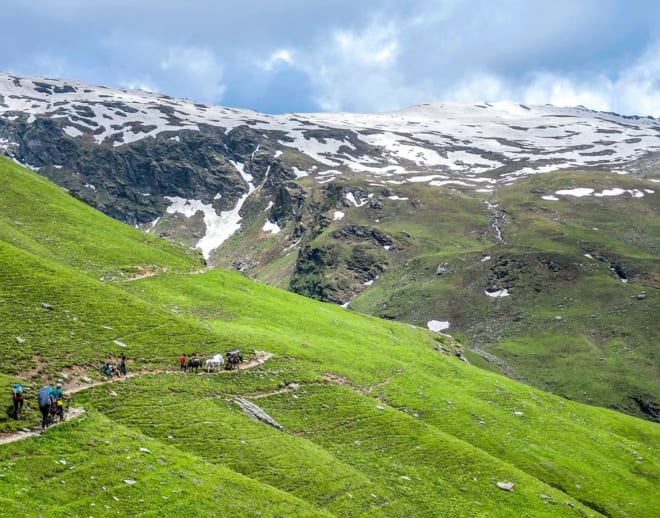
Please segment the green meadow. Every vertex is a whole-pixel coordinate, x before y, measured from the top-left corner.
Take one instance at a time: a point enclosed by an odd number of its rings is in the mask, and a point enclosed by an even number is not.
[[[35,394],[39,387],[62,377],[66,388],[77,387],[70,405],[86,412],[37,436],[0,445],[0,516],[282,516],[358,516],[483,517],[596,516],[654,517],[660,507],[660,430],[656,424],[612,411],[567,400],[461,361],[461,346],[455,339],[415,326],[377,318],[305,298],[220,269],[204,271],[199,254],[143,234],[101,215],[28,170],[0,157],[0,343],[7,412],[0,415],[0,430],[4,437],[39,425]],[[179,373],[178,355],[196,353],[206,358],[239,347],[248,361],[264,350],[274,357],[252,368],[230,372]],[[116,357],[125,352],[132,377],[112,383],[102,381],[100,362]],[[10,386],[18,379],[28,387],[23,421],[10,419]],[[250,417],[236,404],[237,397],[250,400],[282,426],[281,430]],[[504,345],[515,354],[529,345],[512,341]],[[548,336],[542,347],[562,347]],[[512,483],[512,492],[497,486]]]

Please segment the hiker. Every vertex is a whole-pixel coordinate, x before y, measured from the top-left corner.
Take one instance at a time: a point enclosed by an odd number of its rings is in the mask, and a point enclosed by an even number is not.
[[[56,401],[59,401],[63,399],[63,385],[62,381],[58,380],[56,384],[56,388],[55,389],[51,389]]]
[[[55,389],[52,389],[52,394],[54,401],[51,406],[51,414],[53,414],[53,418],[59,417],[60,421],[64,420],[63,404],[64,400],[63,388],[63,384],[59,379],[57,383]]]
[[[108,362],[104,364],[101,370],[102,374],[103,374],[109,379],[112,377],[115,372],[115,369],[112,363],[108,361]]]
[[[49,413],[51,408],[52,403],[54,399],[53,390],[48,384],[39,390],[38,395],[38,403],[42,416],[42,430],[46,430],[48,426]]]
[[[187,362],[185,353],[183,353],[180,358],[180,370],[186,371]]]
[[[24,397],[22,392],[24,391],[23,386],[19,383],[14,383],[12,390],[12,396],[14,412],[14,418],[18,420],[20,416],[22,410]]]
[[[122,375],[126,376],[127,372],[126,367],[126,358],[123,352],[121,355],[119,366],[119,371]]]

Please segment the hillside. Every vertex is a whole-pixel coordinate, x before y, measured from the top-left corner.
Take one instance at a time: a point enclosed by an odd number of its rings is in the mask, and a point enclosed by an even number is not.
[[[67,189],[69,193],[115,218],[180,244],[197,248],[209,264],[242,271],[254,279],[310,297],[381,317],[452,333],[469,349],[469,361],[571,399],[610,408],[654,421],[660,420],[660,363],[658,356],[660,208],[659,193],[660,124],[657,119],[593,111],[582,107],[527,106],[514,103],[430,104],[384,114],[288,114],[275,116],[196,103],[159,94],[106,88],[73,81],[0,75],[0,151]],[[99,277],[149,275],[160,269],[140,259],[132,272],[98,272]],[[48,250],[33,252],[47,258]]]
[[[655,424],[613,412],[568,401],[464,363],[455,353],[461,349],[451,338],[416,327],[366,316],[257,283],[236,272],[215,270],[199,273],[199,258],[186,250],[140,234],[95,212],[31,172],[0,158],[3,182],[0,235],[0,342],[5,360],[1,378],[6,387],[18,378],[34,388],[61,376],[66,387],[91,385],[75,394],[72,405],[87,409],[83,415],[31,439],[0,445],[0,514],[10,516],[65,515],[180,515],[191,511],[203,516],[394,516],[653,516],[660,503],[656,490],[660,467],[660,432]],[[176,360],[182,351],[206,356],[238,347],[249,357],[261,349],[275,355],[260,367],[233,373],[179,374]],[[99,361],[127,353],[129,371],[143,373],[127,380],[93,386],[89,381],[100,380]],[[249,399],[282,425],[282,431],[250,418],[235,403],[237,396]],[[0,418],[0,427],[6,432],[38,423],[32,395],[23,422]],[[17,218],[14,206],[31,193],[50,203],[36,204]],[[49,226],[47,239],[37,232],[45,212],[58,215],[62,224]],[[139,272],[151,264],[150,276],[129,280],[117,272]],[[112,255],[109,246],[129,242],[131,251]],[[515,484],[512,492],[500,489],[497,482]]]

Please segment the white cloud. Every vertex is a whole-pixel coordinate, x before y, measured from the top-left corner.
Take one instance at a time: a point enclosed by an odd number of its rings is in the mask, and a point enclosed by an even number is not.
[[[541,70],[522,79],[509,78],[494,74],[476,73],[446,88],[447,95],[438,99],[438,93],[434,94],[436,99],[466,102],[511,100],[531,104],[551,104],[564,107],[581,105],[596,110],[613,111],[624,114],[630,114],[660,116],[660,42],[648,48],[629,66],[610,77],[604,71],[595,73],[588,77],[573,77]]]
[[[660,116],[660,43],[650,47],[627,67],[619,70],[592,66],[593,72],[561,70],[551,65],[542,68],[502,71],[489,70],[487,65],[462,61],[459,66],[451,53],[457,50],[456,34],[429,38],[432,27],[425,27],[426,39],[414,37],[426,19],[420,15],[407,18],[385,19],[382,14],[361,27],[336,29],[319,38],[315,45],[296,48],[279,48],[261,63],[261,68],[268,71],[282,63],[304,73],[313,88],[312,96],[323,111],[382,111],[401,108],[420,102],[445,101],[473,102],[510,100],[530,104],[551,104],[559,106],[584,106],[588,108],[622,113]],[[421,70],[411,68],[410,64],[425,53],[433,59],[420,61],[429,66]],[[447,11],[442,11],[441,21],[446,21]],[[432,41],[437,46],[427,48]]]
[[[224,93],[226,87],[222,82],[223,71],[222,66],[211,51],[205,48],[189,47],[170,48],[166,57],[161,60],[160,67],[162,71],[179,76],[180,81],[190,84],[204,99],[218,101]]]
[[[313,96],[322,110],[331,111],[353,110],[370,111],[381,111],[397,108],[410,103],[411,97],[420,102],[428,97],[420,93],[424,80],[413,86],[406,85],[398,67],[401,48],[399,26],[392,21],[377,20],[370,23],[360,30],[334,30],[315,46],[308,50],[296,49],[296,61],[291,64],[307,76],[314,89]]]
[[[567,78],[545,73],[537,76],[533,81],[523,88],[519,98],[524,102],[531,104],[543,104],[547,103],[563,107],[569,107],[581,105],[595,110],[612,110],[611,100],[612,96],[612,86],[606,77],[598,76],[588,83],[578,83]]]
[[[478,73],[462,81],[450,88],[451,92],[445,100],[460,102],[466,102],[498,100],[507,98],[509,93],[507,87],[502,79],[493,75],[482,73]]]
[[[122,81],[119,83],[121,87],[131,90],[141,90],[149,92],[159,92],[161,91],[157,85],[149,78],[142,78],[138,79],[131,79]]]
[[[279,49],[274,51],[268,59],[260,65],[264,70],[269,71],[273,70],[278,64],[285,64],[290,65],[294,63],[293,52],[289,50],[285,49]]]
[[[634,113],[642,115],[649,115],[660,116],[660,42],[656,42],[653,46],[649,47],[639,59],[621,74],[616,83],[616,106],[620,106],[629,113]]]

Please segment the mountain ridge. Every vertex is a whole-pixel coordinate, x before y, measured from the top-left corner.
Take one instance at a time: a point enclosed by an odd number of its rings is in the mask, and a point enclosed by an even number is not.
[[[659,271],[658,184],[660,180],[660,123],[651,117],[622,116],[579,108],[532,107],[513,103],[435,104],[383,114],[306,114],[266,115],[178,100],[171,97],[87,86],[82,83],[3,75],[0,84],[0,151],[66,188],[71,194],[117,219],[201,251],[209,264],[237,269],[257,279],[317,299],[344,305],[375,315],[427,327],[437,322],[483,356],[472,361],[498,357],[516,376],[575,399],[657,419],[660,397],[656,333],[646,322],[655,318]],[[592,348],[592,356],[582,355],[580,368],[594,373],[586,379],[558,362],[569,355],[561,341],[570,349]],[[597,379],[604,362],[614,391]],[[578,312],[562,297],[581,301],[584,311]],[[601,306],[598,298],[608,292],[609,306]],[[554,324],[555,338],[548,337],[549,323]]]

